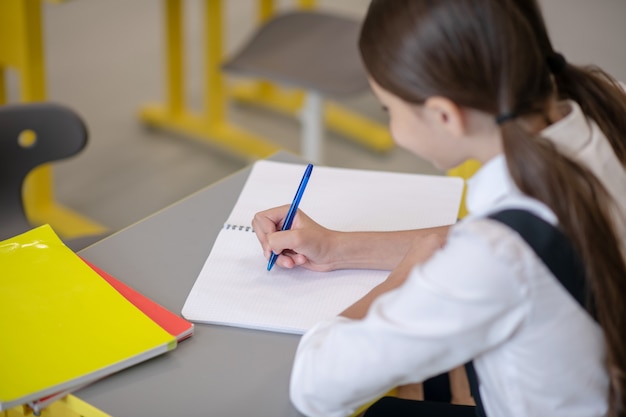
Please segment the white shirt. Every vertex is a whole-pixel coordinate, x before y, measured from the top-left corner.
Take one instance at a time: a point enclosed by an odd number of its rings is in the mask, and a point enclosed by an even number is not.
[[[554,225],[555,216],[545,205],[520,193],[511,180],[502,154],[488,162],[469,182],[467,205],[471,214],[452,228],[446,246],[425,264],[416,267],[402,286],[379,297],[372,305],[366,319],[355,320],[339,317],[320,323],[302,337],[294,362],[290,391],[292,401],[300,411],[309,416],[348,416],[361,405],[383,394],[395,386],[424,380],[472,360],[480,381],[481,396],[488,416],[600,417],[606,415],[608,382],[604,365],[605,347],[601,329],[567,292],[519,236],[503,225],[484,218],[489,213],[506,208],[525,208]],[[577,105],[566,102],[571,108],[569,115],[544,132],[566,153],[583,161],[596,173],[616,157],[606,152],[606,140],[598,129],[587,124]],[[619,165],[619,171],[602,176],[606,188],[626,183],[612,180],[614,174],[623,180],[624,170]]]

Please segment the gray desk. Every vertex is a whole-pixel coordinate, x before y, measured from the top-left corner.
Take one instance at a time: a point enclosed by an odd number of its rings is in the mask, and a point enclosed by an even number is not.
[[[196,324],[194,336],[184,341],[173,351],[111,376],[77,392],[77,396],[114,417],[157,416],[275,417],[300,415],[291,404],[288,397],[288,383],[293,357],[299,340],[299,336],[208,325]],[[81,255],[178,315],[219,231],[235,203],[249,172],[248,168],[224,179],[82,251]],[[270,159],[291,162],[302,162],[300,158],[281,152]]]

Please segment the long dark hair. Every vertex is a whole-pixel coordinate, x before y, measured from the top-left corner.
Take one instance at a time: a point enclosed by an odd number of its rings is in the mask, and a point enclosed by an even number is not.
[[[373,0],[366,15],[359,41],[362,58],[371,77],[384,89],[410,103],[420,104],[433,95],[445,97],[461,106],[476,109],[495,116],[502,115],[547,114],[547,104],[555,91],[544,48],[537,45],[531,24],[525,18],[523,13],[506,0]],[[509,118],[501,127],[504,154],[510,174],[520,190],[550,207],[558,218],[560,227],[571,240],[584,262],[598,320],[602,326],[607,346],[607,362],[610,384],[608,402],[610,417],[626,416],[626,339],[622,336],[626,325],[626,267],[609,214],[613,203],[607,191],[590,170],[558,152],[552,143],[539,135],[527,131],[517,118]],[[619,100],[602,104],[614,107],[610,110],[599,109],[598,102],[580,98],[585,112],[593,115],[607,135],[614,135],[613,147],[626,131],[612,117],[620,112]],[[596,96],[613,94],[599,91],[605,81],[598,81]],[[573,91],[562,90],[564,94],[574,97]],[[564,72],[574,73],[573,67]],[[626,111],[618,116],[626,118]]]
[[[540,7],[536,0],[512,0],[512,5],[518,9],[530,25],[540,50],[550,63],[559,94],[563,98],[571,99],[577,102],[585,114],[596,122],[610,142],[614,152],[625,167],[626,165],[626,93],[616,80],[598,66],[577,66],[568,62],[554,50]]]

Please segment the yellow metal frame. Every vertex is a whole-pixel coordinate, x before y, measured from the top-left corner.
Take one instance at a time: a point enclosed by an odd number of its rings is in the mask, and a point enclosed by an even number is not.
[[[41,0],[0,0],[0,105],[6,104],[5,73],[6,68],[15,69],[20,77],[20,101],[25,102],[45,101],[45,83],[41,12]],[[103,233],[107,229],[97,223],[59,204],[55,200],[51,165],[45,165],[33,171],[27,179],[23,194],[28,218],[34,224],[48,223],[63,237],[71,238],[92,234]]]
[[[220,0],[205,0],[205,9],[204,14],[206,42],[204,108],[203,114],[197,114],[186,107],[184,93],[184,64],[182,0],[165,0],[166,51],[167,95],[165,103],[147,105],[140,110],[140,119],[150,125],[186,134],[197,140],[210,143],[231,152],[253,158],[264,158],[277,151],[278,146],[262,138],[235,127],[228,122],[226,116],[226,101],[223,77],[220,70],[220,65],[222,58],[222,9]]]
[[[373,150],[382,152],[390,150],[394,144],[387,127],[331,101],[324,104],[324,119],[325,125],[328,129],[345,136]],[[281,89],[266,81],[255,83],[239,83],[231,89],[230,94],[237,101],[248,104],[255,105],[294,117],[299,116],[304,100],[304,92],[296,90]]]
[[[447,174],[449,176],[455,176],[463,178],[465,180],[469,179],[480,167],[480,162],[473,160],[469,160],[459,166],[448,171]],[[465,202],[466,192],[466,185],[464,188],[460,210],[458,218],[462,218],[467,214],[467,210]]]
[[[267,81],[240,84],[227,91],[220,67],[223,57],[222,1],[218,0],[205,0],[205,10],[204,14],[206,50],[205,62],[204,109],[200,114],[189,109],[185,103],[184,90],[184,64],[182,0],[165,0],[166,51],[166,98],[164,103],[146,105],[140,109],[139,118],[149,125],[181,133],[198,140],[253,159],[266,157],[280,149],[277,145],[266,139],[238,128],[229,123],[226,116],[227,101],[232,98],[239,101],[261,106],[293,116],[297,116],[304,102],[304,93],[300,91],[284,90]],[[333,103],[327,103],[324,111],[325,121],[328,128],[352,138],[377,151],[386,151],[394,145],[386,127]],[[261,22],[274,15],[274,2],[270,0],[258,0],[258,18]],[[298,0],[298,6],[303,9],[312,9],[315,5],[315,0]]]
[[[67,396],[51,404],[42,410],[39,415],[41,417],[112,417],[89,404],[72,395]],[[33,410],[26,406],[19,406],[5,411],[0,411],[0,417],[34,417]]]

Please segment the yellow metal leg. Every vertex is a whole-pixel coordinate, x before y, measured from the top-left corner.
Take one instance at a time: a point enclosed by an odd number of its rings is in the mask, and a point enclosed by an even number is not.
[[[65,413],[74,412],[82,417],[110,417],[110,414],[105,413],[93,406],[72,395],[69,395],[54,403],[49,408],[52,410],[48,417],[65,417],[69,415]],[[43,414],[42,417],[46,417]]]
[[[351,416],[352,417],[358,417],[363,413],[372,405],[380,398],[378,398],[365,404],[358,408],[357,409]],[[384,396],[397,396],[397,388],[396,390],[395,388],[384,394]]]
[[[223,57],[222,48],[222,35],[223,33],[221,0],[207,0],[205,3],[205,72],[205,89],[204,93],[205,107],[205,115],[211,124],[218,124],[224,122],[226,118],[224,86],[220,66]]]
[[[275,5],[273,0],[258,0],[258,19],[259,23],[263,23],[272,16],[274,15],[275,11]]]
[[[112,417],[105,413],[91,405],[72,395],[67,396],[49,405],[40,412],[40,417]],[[34,417],[33,410],[26,406],[19,406],[8,410],[0,412],[0,417]]]
[[[257,82],[239,82],[230,89],[230,96],[240,102],[262,107],[291,116],[297,116],[299,113],[304,103],[305,93],[300,90],[280,88],[269,82],[265,81]]]
[[[331,102],[326,104],[325,116],[325,120],[329,129],[344,135],[365,146],[377,151],[388,151],[395,145],[387,127],[349,110]]]
[[[235,127],[228,123],[226,116],[226,105],[222,74],[219,68],[222,57],[222,17],[221,2],[217,0],[205,0],[205,39],[206,43],[205,70],[204,110],[202,114],[197,114],[189,110],[185,104],[183,84],[184,77],[183,72],[184,53],[182,47],[182,0],[165,0],[166,9],[167,63],[167,87],[168,95],[164,104],[154,104],[143,107],[140,112],[140,119],[150,125],[183,134],[197,140],[214,145],[238,155],[254,159],[267,157],[278,150],[278,146],[262,138]]]
[[[480,167],[479,161],[469,160],[459,166],[448,171],[447,174],[449,176],[454,176],[463,178],[465,180],[469,179]],[[463,193],[460,211],[458,217],[461,218],[467,214],[467,210],[465,202],[466,190],[466,186]]]
[[[41,12],[41,0],[21,0],[19,1],[0,1],[0,65],[4,68],[15,68],[20,76],[20,100],[24,102],[45,101],[45,83]],[[104,232],[106,228],[63,206],[54,201],[52,171],[49,164],[34,170],[27,179],[24,191],[24,201],[28,218],[34,224],[49,223],[61,236],[69,238]],[[0,74],[0,103],[5,102],[6,98],[4,89],[3,74]]]
[[[371,149],[383,152],[389,150],[395,145],[386,127],[333,102],[327,102],[325,107],[324,118],[325,125],[331,130],[347,137]],[[269,83],[248,83],[240,82],[231,89],[231,96],[240,102],[265,108],[294,117],[298,116],[303,105],[304,93],[298,90],[280,89]]]
[[[184,43],[183,37],[182,16],[182,3],[178,0],[166,0],[166,26],[168,29],[166,41],[168,54],[166,62],[167,68],[166,74],[168,78],[167,87],[167,99],[168,111],[173,115],[180,115],[184,109],[184,63],[183,59],[184,53],[183,47]]]
[[[246,132],[227,123],[215,124],[209,124],[204,117],[187,111],[178,116],[171,115],[163,105],[148,105],[143,108],[140,116],[143,121],[150,125],[182,134],[192,139],[217,146],[232,153],[253,159],[264,158],[276,152],[279,148],[261,138]]]
[[[316,4],[316,0],[298,0],[298,6],[302,9],[312,9],[314,8]]]

